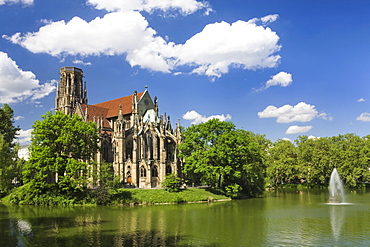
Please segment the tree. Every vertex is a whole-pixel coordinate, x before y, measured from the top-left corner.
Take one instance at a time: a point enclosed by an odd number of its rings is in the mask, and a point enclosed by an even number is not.
[[[0,108],[0,135],[2,135],[6,143],[8,143],[10,148],[14,146],[14,140],[20,128],[14,126],[14,113],[13,111],[8,104],[4,104],[2,108]]]
[[[213,119],[203,123],[188,127],[183,133],[183,142],[179,147],[181,152],[181,156],[185,159],[184,172],[192,182],[201,183],[220,188],[225,192],[231,196],[236,197],[243,195],[250,196],[257,196],[263,191],[264,169],[264,148],[261,139],[262,136],[253,134],[252,132],[236,129],[234,124],[230,122],[224,122],[217,119]]]
[[[7,195],[14,186],[14,182],[20,176],[17,156],[18,146],[15,145],[14,140],[17,134],[18,128],[14,126],[14,121],[13,110],[7,104],[3,104],[5,105],[0,109],[0,196]]]
[[[168,174],[162,184],[169,192],[180,192],[183,184],[181,178],[178,177],[174,174]]]
[[[59,193],[72,196],[76,193],[85,189],[87,185],[88,165],[98,148],[98,142],[99,138],[98,131],[96,124],[92,122],[84,122],[78,115],[69,116],[59,112],[53,113],[49,112],[42,116],[42,121],[37,120],[33,126],[30,150],[30,157],[24,168],[24,179],[26,183],[31,183],[34,188],[40,190],[40,192],[53,190]]]
[[[329,181],[331,173],[334,167],[332,156],[333,144],[330,138],[325,137],[317,138],[312,138],[310,139],[306,136],[300,136],[296,142],[298,147],[297,149],[298,157],[298,163],[301,169],[303,175],[306,179],[308,183],[317,184],[327,184]]]
[[[367,137],[362,138],[354,134],[346,134],[344,135],[339,135],[332,138],[334,144],[333,147],[333,152],[332,159],[333,163],[345,184],[351,187],[356,187],[363,182],[367,180],[369,172],[368,167],[369,169],[370,152],[370,143]]]
[[[301,178],[299,166],[298,164],[297,149],[292,142],[285,140],[277,140],[272,147],[268,149],[268,156],[267,161],[268,159],[267,172],[267,177],[271,184],[275,185],[285,183],[296,183]]]

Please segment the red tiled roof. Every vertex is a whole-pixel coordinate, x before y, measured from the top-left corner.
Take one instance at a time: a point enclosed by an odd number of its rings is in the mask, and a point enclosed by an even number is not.
[[[105,118],[109,118],[118,116],[119,112],[119,106],[122,105],[122,111],[123,115],[129,114],[132,113],[132,105],[133,95],[129,95],[124,97],[104,102],[93,105],[100,108],[104,108],[108,109],[108,113],[105,116]],[[139,100],[142,96],[144,92],[142,92],[137,94],[137,100]]]
[[[95,116],[95,121],[98,121],[98,118],[99,116],[101,120],[103,117],[103,127],[109,127],[109,124],[107,120],[106,121],[106,116],[108,112],[108,109],[92,105],[81,104],[82,113],[85,114],[86,112],[86,107],[88,107],[88,121],[93,121]]]
[[[93,121],[95,116],[95,121],[97,121],[98,117],[103,118],[103,127],[110,127],[109,122],[108,124],[107,118],[110,118],[118,116],[120,107],[121,104],[122,108],[122,114],[124,115],[133,113],[132,112],[132,105],[133,95],[129,95],[124,97],[104,102],[93,105],[80,104],[81,106],[82,113],[85,114],[86,112],[86,107],[88,107],[88,121]],[[144,93],[145,92],[142,92],[137,94],[137,101],[141,98]]]

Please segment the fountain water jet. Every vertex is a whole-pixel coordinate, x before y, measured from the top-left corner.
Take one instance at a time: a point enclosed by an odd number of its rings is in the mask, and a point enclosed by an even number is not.
[[[345,198],[344,187],[336,168],[334,168],[331,174],[329,186],[329,197],[328,204],[347,204]]]

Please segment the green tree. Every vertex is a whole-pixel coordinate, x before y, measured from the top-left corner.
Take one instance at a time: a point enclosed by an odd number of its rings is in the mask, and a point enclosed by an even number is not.
[[[14,140],[20,128],[14,126],[14,113],[12,109],[8,104],[4,104],[2,108],[0,108],[0,135],[2,135],[6,143],[8,143],[10,148],[14,146]]]
[[[78,115],[69,116],[59,112],[53,113],[49,112],[42,116],[43,120],[34,122],[31,141],[30,152],[30,157],[24,168],[24,182],[31,183],[33,188],[37,189],[41,194],[45,191],[55,191],[58,193],[72,196],[85,189],[87,185],[88,165],[97,150],[99,137],[97,127],[93,122],[84,122]]]
[[[347,134],[343,135],[339,135],[331,138],[333,141],[333,149],[332,162],[337,169],[342,179],[346,185],[351,187],[355,187],[359,186],[363,182],[367,180],[369,172],[370,146],[370,142],[367,137],[362,138],[354,134]]]
[[[242,130],[236,129],[234,123],[220,121],[215,118],[204,123],[188,127],[183,133],[183,142],[180,146],[181,156],[185,159],[184,172],[191,181],[209,185],[220,188],[225,192],[234,197],[243,195],[250,196],[257,196],[262,192],[263,188],[264,172],[265,168],[264,163],[264,156],[265,152],[262,143],[267,143],[261,140],[265,137]]]
[[[183,185],[181,178],[178,177],[174,174],[168,174],[162,184],[169,192],[179,192],[181,189],[182,183]]]
[[[14,117],[13,110],[7,104],[3,104],[5,105],[0,109],[0,196],[3,196],[9,193],[14,186],[13,181],[20,180],[19,165],[20,164],[17,157],[17,154],[19,146],[15,145],[14,141],[18,130],[19,132],[19,128],[14,127]]]
[[[332,154],[333,146],[332,142],[330,138],[323,137],[319,138],[310,138],[310,139],[306,136],[300,136],[296,142],[298,147],[297,149],[298,155],[298,159],[299,165],[302,170],[302,174],[306,179],[308,183],[317,184],[325,184],[329,183],[330,175],[334,167],[332,159]]]
[[[298,182],[301,177],[299,165],[298,164],[297,149],[292,142],[285,140],[279,140],[273,144],[273,146],[268,149],[267,168],[267,176],[268,180],[271,184],[276,185],[284,183],[294,183]]]

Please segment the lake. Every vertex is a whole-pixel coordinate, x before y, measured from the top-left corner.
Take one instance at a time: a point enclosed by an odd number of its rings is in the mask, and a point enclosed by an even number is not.
[[[94,246],[370,246],[370,194],[366,192],[359,193],[353,192],[347,192],[347,200],[352,205],[327,205],[328,191],[285,191],[267,192],[263,198],[211,203],[122,207],[53,207],[31,206],[12,206],[0,204],[0,246],[67,246],[71,247]]]

